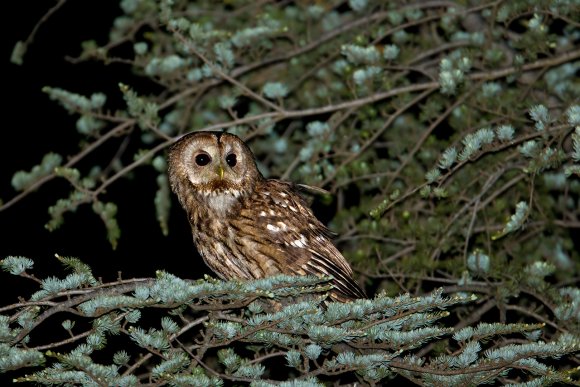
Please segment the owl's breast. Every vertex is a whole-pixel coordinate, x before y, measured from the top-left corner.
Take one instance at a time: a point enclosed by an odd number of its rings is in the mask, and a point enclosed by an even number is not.
[[[202,197],[199,204],[204,207],[207,216],[220,218],[227,217],[229,213],[237,210],[240,206],[240,191],[234,190],[223,190],[225,191],[209,192],[201,192]]]
[[[212,217],[192,225],[194,243],[205,262],[221,279],[254,279],[283,273],[277,262],[269,259],[262,250],[260,244],[256,242],[255,235],[247,235],[233,224],[226,218]]]

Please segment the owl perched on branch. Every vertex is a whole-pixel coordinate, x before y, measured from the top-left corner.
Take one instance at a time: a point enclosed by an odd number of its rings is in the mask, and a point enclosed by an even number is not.
[[[352,269],[330,240],[330,232],[314,215],[298,192],[294,184],[273,179],[265,179],[258,170],[252,152],[244,142],[235,135],[219,132],[195,132],[185,136],[172,146],[169,153],[169,174],[171,186],[188,216],[192,229],[194,243],[207,265],[222,279],[257,279],[278,274],[332,276],[334,288],[329,295],[335,300],[346,301],[366,296],[352,277]]]

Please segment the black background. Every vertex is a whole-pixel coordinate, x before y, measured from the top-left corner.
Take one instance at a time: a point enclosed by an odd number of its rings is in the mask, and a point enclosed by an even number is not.
[[[93,39],[100,45],[107,43],[109,30],[115,18],[122,14],[118,1],[70,0],[42,25],[24,57],[22,67],[9,62],[15,42],[26,39],[36,24],[56,1],[17,1],[5,3],[4,64],[4,123],[0,145],[0,197],[6,204],[16,193],[9,182],[17,170],[29,171],[48,152],[57,152],[66,159],[78,152],[81,139],[74,126],[78,116],[71,115],[40,90],[45,86],[59,87],[69,91],[89,96],[94,92],[103,92],[109,96],[106,106],[113,110],[124,106],[118,84],[122,82],[145,91],[150,86],[132,73],[130,66],[91,61],[74,64],[66,60],[66,56],[76,57],[80,54],[82,41]],[[185,278],[198,278],[209,272],[195,251],[185,215],[173,197],[169,237],[163,236],[155,216],[153,200],[157,186],[155,180],[156,174],[151,167],[141,167],[131,174],[130,179],[121,179],[107,189],[101,200],[117,202],[119,210],[117,217],[122,232],[117,249],[113,251],[106,237],[106,230],[100,218],[93,213],[90,205],[83,205],[76,213],[67,213],[60,229],[50,232],[43,227],[50,218],[47,209],[60,198],[67,197],[71,191],[70,184],[61,178],[53,180],[0,214],[0,259],[10,255],[29,257],[35,261],[33,273],[42,278],[51,275],[65,276],[54,254],[77,257],[92,266],[94,274],[106,281],[115,280],[121,271],[123,278],[155,276],[155,270],[163,269]],[[0,298],[3,304],[17,301],[17,296],[27,297],[39,287],[31,281],[0,272],[4,291]],[[117,138],[78,165],[83,174],[96,162],[107,163],[117,150],[121,140]],[[127,163],[140,145],[132,140],[124,156]]]

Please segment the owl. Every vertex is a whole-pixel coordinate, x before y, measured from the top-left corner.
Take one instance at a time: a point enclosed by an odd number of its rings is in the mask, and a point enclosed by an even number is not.
[[[170,184],[187,214],[192,230],[194,243],[208,267],[223,279],[256,279],[279,274],[329,276],[334,277],[331,298],[343,302],[366,296],[352,277],[352,270],[347,262],[331,241],[331,233],[315,216],[299,193],[297,186],[289,182],[264,178],[257,168],[253,153],[240,138],[232,134],[217,132],[193,132],[181,138],[170,149],[168,159]]]

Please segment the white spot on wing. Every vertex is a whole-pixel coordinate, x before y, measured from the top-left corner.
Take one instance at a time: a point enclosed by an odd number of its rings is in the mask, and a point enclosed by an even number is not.
[[[269,224],[267,224],[266,228],[271,231],[276,232],[280,231],[280,228],[276,226]]]
[[[285,223],[281,222],[277,222],[277,226],[278,225],[280,230],[285,231],[286,231],[288,227],[287,226]]]
[[[259,214],[259,216],[264,217],[267,215],[265,211],[261,211]]]
[[[300,233],[300,238],[290,242],[290,245],[296,247],[302,248],[306,247],[307,243],[307,240],[305,236],[301,234]]]
[[[293,212],[298,212],[298,211],[295,207],[291,206],[289,206],[290,210],[295,211]]]

